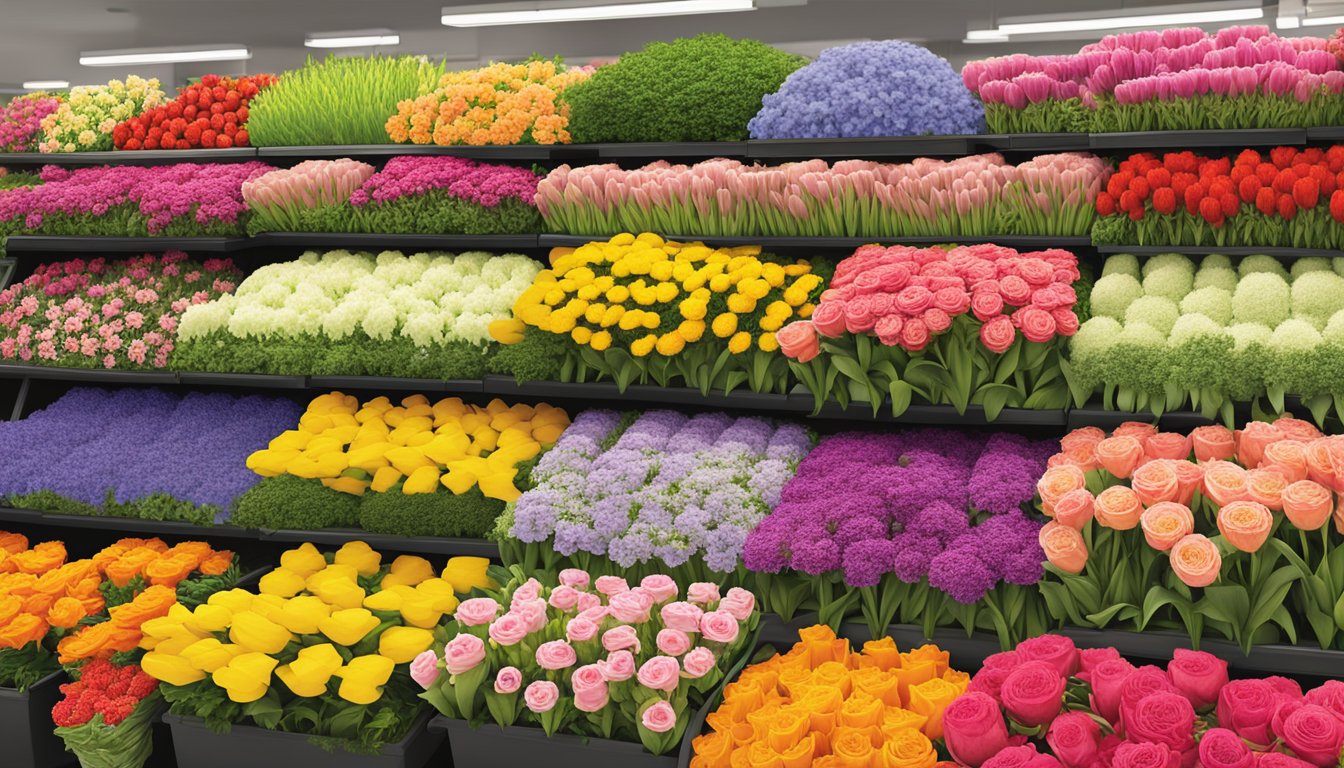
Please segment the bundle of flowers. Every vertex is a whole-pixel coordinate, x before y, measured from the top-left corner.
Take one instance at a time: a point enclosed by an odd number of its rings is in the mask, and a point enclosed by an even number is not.
[[[633,589],[621,576],[593,577],[583,570],[567,569],[546,584],[518,575],[500,591],[462,602],[447,631],[452,638],[421,655],[411,664],[411,674],[425,690],[422,696],[448,717],[476,722],[486,718],[501,726],[539,726],[548,737],[561,733],[639,743],[656,756],[677,750],[690,718],[742,656],[751,650],[760,616],[751,593],[734,587],[721,596],[715,583],[690,584],[682,601],[677,583],[665,574],[648,575]]]
[[[0,531],[0,688],[23,690],[59,669],[54,647],[61,636],[75,627],[83,617],[102,613],[104,603],[99,587],[101,580],[96,573],[85,574],[89,569],[72,563],[67,568],[67,550],[61,541],[42,542],[30,547],[28,538],[22,534]],[[35,590],[39,582],[48,589],[42,592]]]
[[[831,165],[821,159],[775,166],[748,165],[720,158],[688,166],[659,161],[637,170],[624,170],[614,165],[556,168],[537,186],[537,204],[550,229],[570,234],[601,235],[623,231],[728,236],[851,236],[878,237],[1028,235],[1086,236],[1095,216],[1094,203],[1109,172],[1107,163],[1089,154],[1070,153],[1040,156],[1018,165],[1007,164],[999,154],[988,154],[947,161],[924,158],[903,165],[848,159]]]
[[[191,262],[183,252],[169,251],[158,257],[150,255],[112,262],[100,257],[86,261],[82,259],[38,265],[29,277],[0,291],[0,360],[79,368],[165,368],[174,349],[177,326],[187,308],[229,294],[240,274],[229,259],[210,259],[201,263]]]
[[[817,59],[790,74],[778,91],[764,96],[762,108],[748,124],[751,139],[827,138],[975,134],[984,130],[984,110],[945,59],[923,47],[896,39],[856,43],[824,50]]]
[[[734,418],[721,413],[705,413],[690,417],[674,411],[653,411],[624,417],[613,411],[587,411],[579,415],[531,473],[532,486],[499,521],[497,534],[505,562],[521,564],[525,572],[571,565],[593,572],[631,576],[669,570],[682,585],[695,581],[720,581],[738,568],[747,534],[779,503],[781,490],[811,446],[811,438],[802,426],[753,417]]]
[[[57,110],[61,102],[60,98],[44,93],[32,93],[13,97],[0,111],[0,152],[27,152],[36,151],[42,138],[42,120]]]
[[[345,57],[329,56],[323,60],[309,59],[303,67],[285,73],[283,78],[257,95],[250,104],[248,126],[249,140],[252,146],[306,146],[376,144],[391,143],[385,128],[388,117],[396,112],[401,101],[426,94],[433,90],[444,70],[442,62],[435,64],[420,56],[363,56]]]
[[[1073,335],[1080,325],[1074,284],[1081,277],[1076,256],[1060,249],[1028,253],[993,245],[920,248],[870,245],[841,262],[810,318],[793,322],[775,334],[795,374],[813,394],[818,411],[828,399],[847,405],[854,389],[865,392],[875,414],[890,395],[893,415],[900,416],[915,398],[932,404],[951,403],[963,414],[969,404],[982,404],[988,421],[996,418],[1003,407],[1062,408],[1069,402],[1068,382],[1061,372],[1062,338]]]
[[[235,522],[252,527],[305,528],[358,525],[370,532],[414,536],[484,537],[507,502],[517,500],[533,460],[546,448],[554,444],[570,421],[565,411],[546,405],[507,404],[495,399],[482,408],[455,397],[432,402],[422,394],[405,397],[397,407],[386,397],[373,398],[361,407],[357,398],[335,392],[314,398],[294,429],[284,431],[246,459],[247,467],[267,479],[239,500]]]
[[[181,88],[176,99],[118,124],[112,131],[114,149],[121,150],[185,149],[243,147],[250,146],[247,125],[250,102],[261,90],[275,83],[277,79],[274,75],[258,74],[236,78],[205,74],[198,83]]]
[[[457,595],[491,587],[486,558],[451,558],[440,577],[427,559],[400,555],[389,566],[364,542],[354,541],[325,556],[309,543],[281,554],[280,567],[263,576],[255,594],[240,588],[215,595],[194,609],[175,604],[164,617],[145,624],[141,666],[163,685],[159,687],[173,714],[202,718],[211,728],[226,729],[235,724],[324,737],[347,749],[369,752],[403,739],[422,710],[406,666],[435,641],[434,630],[459,607]]]
[[[1078,429],[1065,437],[1037,486],[1042,510],[1054,518],[1039,534],[1053,578],[1041,585],[1047,597],[1090,626],[1121,624],[1141,631],[1150,627],[1184,629],[1197,644],[1203,633],[1214,632],[1249,648],[1254,644],[1314,635],[1322,648],[1344,648],[1344,633],[1332,619],[1344,579],[1332,566],[1344,535],[1344,513],[1334,509],[1334,493],[1344,489],[1344,479],[1333,457],[1344,451],[1343,437],[1325,437],[1308,423],[1285,416],[1273,423],[1251,422],[1236,433],[1221,426],[1200,427],[1188,434],[1159,432],[1149,424],[1127,423],[1108,436],[1097,428]],[[1328,530],[1333,511],[1335,532]]]
[[[901,653],[890,636],[864,643],[861,653],[853,653],[849,639],[838,639],[830,627],[820,625],[800,630],[799,640],[790,651],[744,669],[725,689],[723,700],[706,719],[711,731],[694,738],[692,768],[728,768],[733,765],[812,766],[816,768],[847,766],[886,766],[892,768],[932,768],[939,763],[937,745],[943,738],[943,711],[967,689],[971,675],[949,667],[949,654],[932,644]]]
[[[876,638],[893,622],[922,624],[929,637],[936,626],[952,624],[995,631],[1007,642],[1045,626],[1041,607],[1026,590],[1040,580],[1043,558],[1037,538],[1041,523],[1024,515],[1023,505],[1031,500],[1051,446],[1007,433],[991,435],[932,430],[881,434],[844,433],[824,438],[808,455],[783,490],[780,503],[747,537],[742,555],[766,609],[789,618],[803,604],[816,605],[822,622],[837,628],[848,616],[861,614]]]
[[[540,268],[535,260],[519,255],[421,253],[408,257],[394,251],[371,254],[334,251],[319,255],[312,251],[293,261],[265,266],[252,273],[232,294],[192,307],[183,315],[172,363],[179,370],[238,371],[298,375],[374,375],[449,379],[479,379],[485,372],[490,346],[489,323],[507,317],[515,300],[532,282]]]
[[[1337,764],[1344,743],[1344,685],[1334,679],[1304,694],[1298,682],[1281,677],[1230,680],[1226,662],[1206,652],[1177,649],[1164,669],[1156,665],[1134,666],[1110,646],[1079,651],[1068,637],[1045,635],[1022,642],[1016,649],[988,657],[963,695],[944,710],[942,722],[945,745],[958,764],[972,768],[1005,768],[1028,765],[1044,768],[1085,768],[1098,765],[1123,767],[1196,765],[1214,768],[1260,765],[1275,768],[1328,768]]]
[[[25,234],[101,236],[235,236],[244,234],[247,208],[241,193],[241,184],[271,169],[264,163],[253,161],[235,164],[178,164],[162,166],[103,166],[73,169],[46,165],[41,172],[43,185],[0,191],[0,235]]]
[[[741,141],[748,138],[748,123],[761,108],[763,96],[776,92],[790,74],[808,62],[804,58],[752,40],[735,40],[720,34],[704,34],[691,38],[679,38],[669,43],[653,42],[640,51],[625,54],[616,62],[599,68],[592,77],[567,89],[560,98],[570,106],[569,131],[579,143],[631,142]]]
[[[249,234],[272,231],[305,231],[320,230],[322,225],[312,220],[321,209],[343,205],[376,172],[374,166],[347,158],[336,160],[308,160],[286,169],[277,169],[246,181],[242,187],[242,195],[251,212],[248,227]]]
[[[1139,153],[1122,162],[1096,201],[1099,216],[1092,233],[1097,243],[1344,248],[1340,224],[1344,222],[1344,144],[1329,149],[1280,147],[1264,155],[1248,148],[1234,159],[1200,157],[1191,152],[1169,153],[1160,158],[1150,153]]]
[[[1337,125],[1344,117],[1339,95],[1344,89],[1344,73],[1323,38],[1280,38],[1264,26],[1230,27],[1211,34],[1195,27],[1109,35],[1071,55],[1032,56],[1020,54],[968,63],[962,70],[964,84],[984,102],[990,132],[1010,133],[1070,131],[1089,132],[1295,127]]]
[[[386,122],[386,132],[394,143],[434,144],[443,146],[464,145],[568,144],[571,140],[568,128],[570,106],[559,98],[566,89],[589,78],[592,71],[581,68],[566,69],[562,61],[534,59],[521,64],[494,63],[482,68],[443,74],[432,93],[399,102],[395,113]]]
[[[160,698],[157,691],[159,683],[135,664],[122,666],[101,660],[93,660],[79,669],[77,681],[59,686],[64,697],[56,704],[51,713],[57,735],[61,737],[69,751],[75,754],[83,768],[139,768],[145,764],[153,750],[152,723]]]
[[[221,393],[174,394],[158,390],[130,388],[112,390],[73,388],[51,405],[22,419],[0,422],[0,446],[8,468],[0,478],[0,495],[10,507],[67,513],[132,517],[208,524],[223,519],[237,497],[257,482],[243,464],[247,456],[299,416],[299,408],[288,399],[259,396],[236,397]]]
[[[56,109],[41,119],[42,138],[39,150],[48,153],[87,151],[105,151],[113,149],[113,131],[118,124],[164,103],[166,98],[157,78],[145,79],[132,75],[124,81],[110,80],[107,85],[77,86],[71,89],[69,95]]]
[[[1234,268],[1225,256],[1205,256],[1198,270],[1188,257],[1170,254],[1149,259],[1141,269],[1133,256],[1111,256],[1092,292],[1091,317],[1081,326],[1070,347],[1070,365],[1075,392],[1085,399],[1089,393],[1100,392],[1104,407],[1157,414],[1188,406],[1233,425],[1233,403],[1266,399],[1272,412],[1283,413],[1285,394],[1297,394],[1319,423],[1336,407],[1332,394],[1340,390],[1338,370],[1344,361],[1344,281],[1326,259],[1295,260],[1290,274],[1274,257],[1247,256]]]
[[[632,383],[653,381],[663,387],[677,381],[682,386],[729,391],[743,383],[755,391],[788,391],[788,369],[773,335],[792,317],[809,317],[824,280],[807,260],[790,263],[762,254],[759,246],[712,249],[700,243],[668,242],[648,232],[637,236],[627,233],[576,248],[553,249],[550,269],[542,270],[514,304],[512,318],[491,324],[491,336],[505,344],[521,344],[516,353],[496,362],[496,368],[524,378],[557,378],[570,381],[610,378],[623,390]]]

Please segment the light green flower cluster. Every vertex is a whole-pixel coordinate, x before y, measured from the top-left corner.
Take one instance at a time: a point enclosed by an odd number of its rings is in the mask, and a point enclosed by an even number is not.
[[[1267,397],[1271,408],[1282,411],[1285,395],[1299,395],[1319,419],[1331,410],[1334,392],[1344,392],[1344,258],[1306,258],[1293,261],[1291,271],[1271,256],[1247,256],[1235,264],[1227,256],[1209,255],[1198,263],[1181,254],[1162,254],[1141,264],[1132,254],[1110,256],[1091,294],[1091,318],[1083,324],[1069,347],[1077,392],[1100,392],[1106,408],[1157,413],[1190,406],[1209,416],[1220,414],[1230,421],[1233,403]]]

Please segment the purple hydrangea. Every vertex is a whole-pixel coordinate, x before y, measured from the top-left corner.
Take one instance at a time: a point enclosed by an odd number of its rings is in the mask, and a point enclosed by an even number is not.
[[[780,503],[747,537],[742,553],[746,566],[753,571],[774,573],[788,569],[815,575],[842,569],[848,586],[873,587],[887,572],[908,583],[927,582],[962,603],[975,602],[997,583],[1032,584],[1041,579],[1043,554],[1036,539],[1042,523],[1026,517],[1022,506],[1033,498],[1036,480],[1043,471],[1053,444],[1015,436],[933,430],[915,430],[898,433],[845,433],[824,438],[799,466],[795,475],[782,490]]]
[[[764,97],[762,110],[748,123],[752,139],[823,138],[976,134],[984,131],[984,109],[945,59],[920,46],[899,40],[858,43],[824,50],[816,60],[789,75],[778,92]]]

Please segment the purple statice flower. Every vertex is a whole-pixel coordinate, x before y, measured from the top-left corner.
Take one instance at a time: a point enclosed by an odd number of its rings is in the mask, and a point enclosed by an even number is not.
[[[582,531],[592,530],[585,517],[583,524],[573,524],[561,514],[569,508],[567,500],[574,498],[585,489],[587,476],[595,459],[602,453],[604,443],[619,425],[622,416],[616,411],[591,410],[580,413],[563,433],[555,445],[541,457],[530,475],[535,489],[522,495],[515,504],[511,535],[524,542],[536,543],[558,535],[567,543],[583,539]],[[579,544],[566,544],[569,552],[578,551]]]
[[[541,178],[531,170],[512,166],[486,164],[463,158],[442,156],[399,156],[393,158],[350,196],[350,203],[358,209],[371,202],[386,203],[407,196],[422,195],[431,190],[443,190],[453,197],[491,208],[498,206],[505,198],[513,198],[529,205],[535,205],[537,186]]]
[[[997,580],[991,567],[982,560],[976,548],[967,546],[946,549],[933,558],[929,565],[928,579],[931,586],[946,593],[959,603],[970,604],[978,601],[993,587]]]
[[[1049,447],[1039,441],[1032,441],[1012,433],[995,433],[989,440],[974,466],[968,489],[972,508],[995,514],[1007,514],[1021,509],[1022,505],[1031,501],[1035,494],[1035,479],[1044,473],[1050,453]]]

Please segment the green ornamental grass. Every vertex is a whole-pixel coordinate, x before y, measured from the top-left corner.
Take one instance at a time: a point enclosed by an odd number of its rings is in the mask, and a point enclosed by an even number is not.
[[[396,113],[398,101],[426,94],[433,89],[444,70],[443,63],[434,64],[421,57],[389,57],[383,56],[339,58],[330,56],[324,60],[309,59],[304,67],[284,74],[276,84],[266,89],[251,102],[248,126],[251,145],[260,147],[365,144],[391,144],[385,128],[388,117]]]

